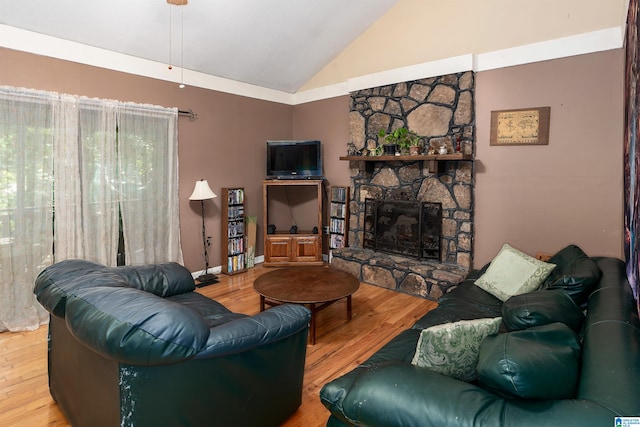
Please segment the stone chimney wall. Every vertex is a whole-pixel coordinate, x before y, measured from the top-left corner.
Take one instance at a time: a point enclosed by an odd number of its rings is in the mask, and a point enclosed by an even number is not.
[[[429,161],[411,159],[407,161],[350,161],[351,193],[349,228],[349,247],[332,251],[332,266],[350,272],[364,282],[437,301],[439,297],[462,281],[471,267],[473,258],[474,199],[474,160],[437,161],[437,168],[429,169]],[[425,142],[423,152],[438,150],[443,144],[451,154],[456,151],[456,145],[460,140],[460,151],[473,159],[475,148],[475,118],[474,99],[475,75],[470,71],[357,91],[351,94],[350,107],[350,138],[347,149],[349,156],[364,156],[381,144],[377,136],[380,129],[390,132],[403,126],[423,137]],[[442,203],[443,229],[441,260],[425,260],[409,258],[363,249],[365,198],[384,198],[438,202]]]
[[[474,100],[475,74],[470,71],[357,91],[351,94],[350,117],[350,139],[348,146],[348,155],[365,155],[380,144],[377,135],[381,128],[388,132],[403,126],[423,137],[425,141],[423,152],[445,145],[450,153],[455,152],[458,140],[461,152],[473,155],[475,140],[475,117]],[[473,160],[438,162],[438,170],[429,170],[427,161],[378,161],[372,162],[350,161],[352,188],[350,211],[349,236],[350,247],[362,248],[365,202],[366,198],[389,198],[437,202],[443,203],[443,236],[441,262],[458,266],[467,270],[471,268],[473,255],[474,179]]]
[[[475,122],[474,96],[475,78],[474,72],[469,71],[464,73],[453,74],[361,90],[351,94],[350,107],[350,140],[347,151],[351,155],[365,155],[368,149],[377,147],[380,143],[377,135],[381,128],[388,132],[403,126],[425,138],[426,142],[425,152],[430,146],[437,150],[443,144],[447,146],[450,152],[454,152],[456,140],[460,137],[462,150],[467,153],[473,153]]]

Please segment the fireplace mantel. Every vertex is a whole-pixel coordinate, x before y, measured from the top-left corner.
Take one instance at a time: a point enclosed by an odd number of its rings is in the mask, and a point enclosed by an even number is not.
[[[418,161],[422,160],[433,161],[472,160],[472,154],[455,153],[450,154],[426,155],[402,155],[398,156],[394,155],[366,156],[341,156],[339,160],[358,161]]]
[[[428,161],[428,168],[431,170],[436,170],[436,165],[441,161],[458,161],[465,160],[469,161],[473,160],[473,156],[470,154],[456,153],[450,154],[424,155],[398,155],[360,156],[355,155],[347,156],[341,156],[339,160],[353,161],[376,162],[403,162],[424,161]]]

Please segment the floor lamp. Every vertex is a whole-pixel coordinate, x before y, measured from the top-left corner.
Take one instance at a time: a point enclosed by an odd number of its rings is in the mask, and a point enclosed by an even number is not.
[[[200,283],[198,284],[201,286],[218,282],[216,275],[208,273],[209,263],[207,248],[207,242],[205,228],[205,214],[204,201],[212,199],[218,196],[210,189],[207,180],[203,179],[196,182],[195,187],[193,192],[189,198],[192,201],[201,201],[202,229],[202,238],[204,251],[205,267],[204,273],[200,275],[197,279]]]

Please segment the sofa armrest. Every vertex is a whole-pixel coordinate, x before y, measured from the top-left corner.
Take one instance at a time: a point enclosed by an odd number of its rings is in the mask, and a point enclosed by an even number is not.
[[[640,414],[639,386],[640,382],[640,323],[633,294],[627,279],[625,265],[621,260],[613,258],[595,258],[602,273],[602,278],[588,299],[587,317],[585,323],[581,375],[578,391],[578,397],[593,401],[614,411],[621,416],[636,416]]]
[[[284,339],[304,330],[308,330],[311,315],[309,310],[305,307],[300,305],[281,305],[269,309],[256,315],[239,319],[211,328],[207,342],[196,358],[201,359],[224,356],[245,352],[264,345]]]

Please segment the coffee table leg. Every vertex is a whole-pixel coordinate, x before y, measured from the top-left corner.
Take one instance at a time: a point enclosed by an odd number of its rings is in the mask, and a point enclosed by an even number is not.
[[[310,328],[309,338],[312,345],[315,345],[316,339],[316,313],[317,315],[316,307],[314,303],[311,303],[310,306],[311,313]]]
[[[352,298],[350,294],[348,297],[347,295],[347,320],[351,320],[352,318]]]
[[[261,295],[260,296],[260,310],[261,312],[265,311],[265,297]]]

